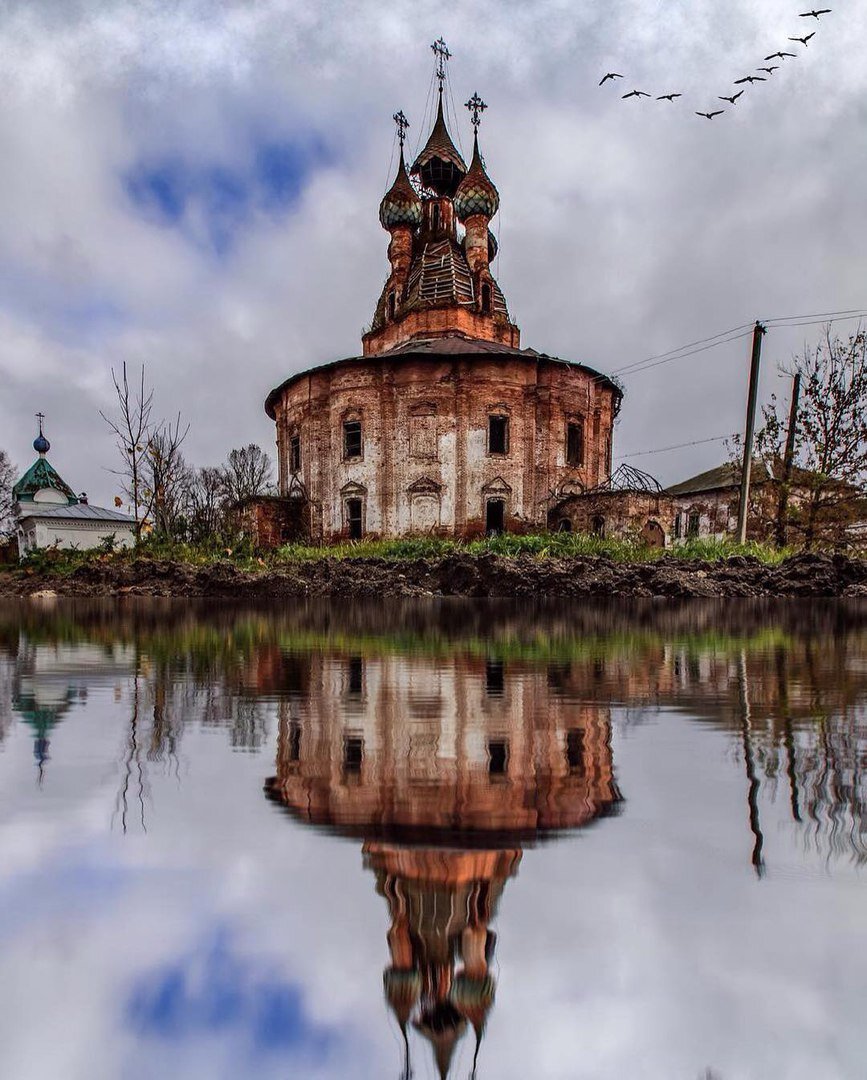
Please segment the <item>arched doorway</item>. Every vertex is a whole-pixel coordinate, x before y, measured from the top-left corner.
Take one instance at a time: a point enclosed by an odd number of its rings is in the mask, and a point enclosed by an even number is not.
[[[665,548],[665,535],[664,531],[658,522],[654,520],[649,520],[642,529],[640,535],[641,542],[646,546],[652,548]]]

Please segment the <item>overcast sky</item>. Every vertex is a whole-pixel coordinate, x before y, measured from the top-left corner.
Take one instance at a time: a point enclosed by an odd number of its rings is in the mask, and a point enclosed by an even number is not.
[[[112,406],[111,366],[146,363],[160,416],[179,410],[192,422],[186,456],[196,464],[216,463],[230,447],[254,440],[273,451],[273,429],[262,408],[268,390],[294,371],[357,352],[387,269],[387,238],[376,218],[393,148],[391,113],[402,107],[411,121],[410,146],[419,138],[431,71],[430,41],[443,34],[453,53],[451,80],[458,105],[477,89],[489,104],[482,128],[483,152],[501,194],[498,275],[525,344],[608,371],[758,318],[867,307],[867,84],[865,4],[848,0],[819,22],[798,17],[799,0],[657,3],[648,0],[406,3],[393,0],[137,3],[7,0],[0,15],[0,141],[0,444],[23,469],[33,456],[34,412],[45,411],[53,462],[73,486],[104,502],[114,494],[112,439],[98,412]],[[627,395],[615,442],[615,456],[733,432],[742,427],[749,342],[747,338],[625,378]],[[721,442],[630,460],[670,483],[724,459]],[[776,370],[822,328],[774,329],[765,340],[764,396],[789,389]],[[712,122],[696,117],[779,48],[799,54]],[[620,98],[631,88],[685,94],[676,102]],[[596,84],[609,69],[626,74],[622,83]],[[807,49],[786,39],[817,30]],[[468,119],[460,117],[464,151],[472,145]]]

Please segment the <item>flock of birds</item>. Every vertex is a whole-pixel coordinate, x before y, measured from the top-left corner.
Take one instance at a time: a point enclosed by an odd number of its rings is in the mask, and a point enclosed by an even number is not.
[[[784,61],[791,58],[796,58],[798,53],[780,50],[765,57],[766,66],[758,67],[754,70],[765,74],[760,75],[750,74],[733,81],[735,86],[742,86],[741,90],[730,95],[718,95],[719,100],[724,101],[734,106],[747,89],[743,84],[751,85],[757,82],[765,82],[776,72]],[[816,9],[798,14],[800,18],[818,20],[823,16],[831,13],[832,9]],[[696,111],[697,116],[711,120],[727,111],[724,107],[707,111]],[[622,95],[622,99],[637,98],[651,98],[655,96],[643,90],[634,89]],[[813,31],[803,36],[791,36],[788,40],[802,45],[805,49],[817,31]],[[685,95],[677,91],[656,96],[656,100],[671,102]],[[607,72],[599,82],[599,86],[603,86],[606,82],[624,78],[622,74],[615,72]],[[780,60],[779,65],[766,63],[774,60]]]

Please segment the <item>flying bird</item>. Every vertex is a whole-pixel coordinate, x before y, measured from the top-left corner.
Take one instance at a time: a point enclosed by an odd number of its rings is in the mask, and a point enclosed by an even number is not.
[[[610,72],[605,74],[598,85],[602,86],[606,81],[615,79],[624,78],[621,74]]]
[[[696,112],[696,115],[707,118],[708,120],[712,119],[716,116],[720,115],[726,110],[715,110],[717,111],[705,112]]]
[[[633,97],[646,97],[650,98],[651,96],[649,93],[636,90],[630,92],[623,95],[622,96],[623,99]]]
[[[755,70],[766,72],[770,75],[779,68],[779,64],[766,67],[759,67]]]
[[[684,96],[680,93],[671,93],[667,94],[658,96],[656,100],[663,100],[672,101],[677,98]]]
[[[746,91],[742,90],[732,96],[719,96],[719,99],[726,101],[731,103],[732,105],[736,103],[740,96]]]
[[[831,13],[832,9],[820,9],[818,10],[813,10],[803,13],[801,13],[799,17],[813,17],[818,20],[820,16],[829,13]]]
[[[796,58],[797,54],[793,54],[789,52],[778,51],[777,53],[771,55],[764,58],[766,61],[771,60],[777,58],[781,59],[790,58]]]
[[[806,48],[810,39],[815,36],[815,32],[813,32],[802,38],[798,37],[789,37],[789,40],[802,43]]]
[[[767,81],[765,77],[761,76],[756,76],[750,75],[743,78],[734,81],[734,85],[739,85],[745,83],[749,83],[751,84],[757,81]]]

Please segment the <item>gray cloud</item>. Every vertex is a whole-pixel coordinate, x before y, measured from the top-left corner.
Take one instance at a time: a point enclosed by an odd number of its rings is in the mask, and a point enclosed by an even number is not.
[[[867,75],[859,50],[867,29],[864,9],[841,10],[824,20],[809,48],[712,124],[693,116],[802,28],[791,0],[657,6],[637,0],[580,8],[565,2],[397,5],[371,1],[309,5],[264,0],[256,4],[12,3],[0,19],[0,56],[6,73],[0,115],[5,164],[0,179],[0,444],[26,466],[36,409],[48,412],[54,462],[76,487],[106,501],[113,494],[111,441],[97,414],[111,399],[111,364],[146,362],[163,413],[180,408],[192,421],[187,454],[199,464],[219,460],[231,445],[274,442],[261,402],[270,387],[295,370],[357,351],[386,268],[386,241],[375,214],[387,178],[391,111],[403,106],[418,139],[430,70],[427,43],[442,32],[453,49],[452,78],[458,105],[477,87],[491,104],[483,130],[483,150],[502,197],[500,279],[526,343],[609,370],[758,317],[865,306],[867,212],[863,192]],[[277,211],[252,199],[223,255],[203,244],[202,204],[191,200],[180,223],[160,221],[132,200],[123,179],[143,163],[179,160],[191,168],[242,170],[262,143],[280,143],[310,135],[323,139],[332,155],[310,174],[298,198]],[[622,453],[735,431],[742,425],[748,341],[741,341],[632,377],[615,448]],[[635,460],[668,481],[710,465],[724,454],[720,444]],[[769,333],[762,393],[785,389],[775,370],[819,327]],[[596,87],[602,71],[627,72],[630,86],[685,93],[679,103],[621,101],[619,87]]]

